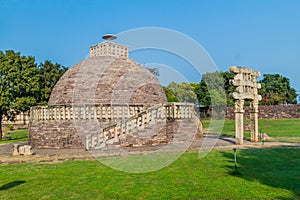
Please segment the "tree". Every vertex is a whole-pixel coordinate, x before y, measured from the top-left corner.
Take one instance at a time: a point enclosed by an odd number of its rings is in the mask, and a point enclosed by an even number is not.
[[[197,83],[189,83],[190,86],[194,91],[197,97],[198,102],[202,105],[207,106],[213,105],[222,107],[225,105],[234,106],[234,100],[230,97],[230,93],[234,92],[235,89],[234,86],[230,85],[229,80],[234,79],[234,74],[231,72],[214,72],[212,73],[207,73],[202,76],[202,79],[199,84]],[[295,89],[291,87],[289,79],[278,74],[265,74],[260,82],[263,87],[258,91],[262,96],[262,100],[259,104],[266,105],[292,104],[297,104],[297,94]],[[171,88],[174,93],[178,98],[180,102],[181,100],[173,88]],[[246,100],[245,105],[250,104]]]
[[[202,79],[200,82],[199,86],[195,87],[195,92],[197,96],[198,102],[202,105],[207,106],[211,105],[210,92],[209,94],[208,88],[204,80]]]
[[[265,74],[264,73],[263,78],[260,82],[262,86],[262,88],[258,92],[262,95],[262,99],[261,104],[264,105],[271,105],[290,104],[296,104],[297,102],[297,96],[298,96],[295,89],[290,86],[290,80],[287,78],[279,74]]]
[[[179,100],[178,99],[170,88],[163,86],[163,89],[167,98],[167,101],[170,102],[179,102]]]
[[[62,75],[66,72],[67,68],[57,63],[54,64],[50,62],[52,61],[47,60],[43,62],[45,63],[40,63],[38,67],[38,76],[40,88],[40,93],[37,99],[38,99],[38,104],[41,105],[45,105],[47,104],[51,94],[53,88]]]
[[[226,101],[227,95],[229,99],[229,91],[231,90],[231,86],[229,84],[229,80],[231,76],[231,75],[226,72],[215,72],[211,73],[207,73],[202,76],[202,79],[198,87],[195,88],[198,100],[200,104],[207,106],[213,105],[216,106],[224,106],[226,105]],[[222,77],[224,76],[225,78]]]
[[[232,106],[234,105],[234,100],[230,97],[230,93],[234,92],[235,88],[235,87],[230,84],[230,80],[234,79],[234,73],[232,72],[220,72],[221,77],[222,75],[224,85],[224,89],[226,94],[226,99],[227,105]]]
[[[197,96],[194,91],[193,87],[188,83],[184,83],[180,84],[173,82],[171,82],[168,86],[168,87],[173,93],[178,100],[178,101],[182,102],[186,102],[195,103],[197,100]]]
[[[4,116],[11,118],[14,116],[15,112],[23,112],[28,109],[37,102],[35,97],[38,95],[39,89],[39,84],[37,76],[38,71],[36,66],[34,57],[28,56],[21,56],[20,53],[17,53],[11,50],[8,50],[4,53],[0,51],[0,128],[0,139],[2,139],[2,120]]]

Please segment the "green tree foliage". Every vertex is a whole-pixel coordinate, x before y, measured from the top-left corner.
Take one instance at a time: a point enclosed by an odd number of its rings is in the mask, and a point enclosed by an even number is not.
[[[195,103],[197,100],[197,95],[196,95],[194,90],[192,86],[188,83],[183,83],[179,84],[174,82],[171,82],[168,86],[168,88],[172,91],[174,95],[180,103],[181,102],[186,102]]]
[[[234,74],[231,72],[214,72],[204,74],[200,83],[184,83],[180,84],[176,83],[171,83],[168,87],[164,88],[167,98],[172,100],[173,97],[176,96],[178,101],[182,101],[195,102],[194,100],[189,101],[188,99],[191,92],[196,95],[197,99],[200,104],[205,106],[216,105],[226,105],[233,106],[234,102],[232,98],[230,98],[230,93],[234,92],[235,87],[230,85],[229,80],[234,79]],[[291,87],[289,79],[278,74],[265,74],[260,82],[263,87],[258,91],[262,96],[262,100],[259,104],[263,105],[295,104],[297,104],[297,94],[295,89]],[[245,105],[250,104],[246,100]],[[214,102],[211,102],[213,98]]]
[[[0,127],[2,126],[2,119],[5,114],[9,118],[14,117],[13,109],[15,113],[16,112],[23,112],[29,109],[33,105],[37,104],[36,97],[39,92],[39,84],[37,74],[38,73],[34,57],[28,56],[28,57],[19,55],[21,54],[10,50],[9,50],[4,53],[0,51]],[[2,137],[2,132],[1,127],[0,130],[0,140]]]
[[[208,73],[204,74],[200,83],[198,87],[195,88],[195,92],[197,95],[198,100],[200,104],[207,106],[212,105],[218,105],[222,106],[226,105],[226,101],[227,97],[229,100],[229,93],[232,89],[230,85],[229,84],[229,80],[231,76],[231,74],[226,72],[218,73],[220,72],[214,72],[212,73]]]
[[[43,63],[40,63],[38,67],[38,75],[40,87],[40,94],[38,97],[38,104],[42,105],[46,105],[49,99],[53,88],[58,81],[59,79],[64,73],[67,69],[66,67],[59,65],[61,64],[56,63],[54,64],[50,62],[52,61],[47,60]]]
[[[230,84],[230,80],[234,78],[234,74],[231,72],[220,72],[221,77],[222,75],[224,85],[224,89],[226,94],[226,99],[227,105],[233,106],[234,105],[234,101],[233,100],[230,96],[230,93],[234,92],[235,88],[235,87]]]
[[[262,95],[262,99],[261,104],[264,105],[271,105],[290,104],[296,104],[297,102],[297,96],[298,96],[295,89],[290,86],[290,80],[287,78],[279,74],[265,74],[264,73],[263,78],[260,82],[262,86],[262,88],[258,92]]]
[[[210,94],[208,90],[208,88],[206,82],[202,79],[197,87],[195,87],[195,92],[197,96],[198,102],[202,105],[207,106],[211,105],[211,101]]]
[[[179,102],[179,100],[178,99],[170,88],[163,86],[163,89],[167,98],[167,101],[170,102]]]
[[[18,53],[11,50],[3,52],[0,51],[0,127],[2,126],[2,120],[5,115],[11,121],[17,113],[29,111],[30,107],[39,104],[46,104],[48,101],[53,87],[62,75],[67,69],[56,63],[54,64],[47,60],[43,63],[41,63],[37,68],[34,57],[30,56],[22,56]],[[2,137],[2,129],[0,128],[0,140]]]

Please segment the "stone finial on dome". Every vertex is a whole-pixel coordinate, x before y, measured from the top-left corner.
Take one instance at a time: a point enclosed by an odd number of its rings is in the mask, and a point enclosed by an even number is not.
[[[102,39],[110,41],[113,40],[117,39],[117,36],[116,36],[112,34],[106,34],[102,36]]]
[[[90,57],[103,56],[110,56],[119,57],[128,58],[128,47],[126,46],[111,42],[111,40],[115,40],[117,38],[115,35],[111,34],[107,34],[102,36],[102,39],[107,40],[104,42],[90,47]]]

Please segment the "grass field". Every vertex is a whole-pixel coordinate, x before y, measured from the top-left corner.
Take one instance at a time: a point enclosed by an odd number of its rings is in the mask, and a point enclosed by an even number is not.
[[[28,139],[28,131],[27,129],[25,130],[20,130],[5,132],[4,135],[9,135],[11,139],[9,140],[4,140],[0,141],[0,144],[6,143],[10,143],[23,141],[27,141]]]
[[[268,148],[264,149],[238,150],[237,157],[239,174],[234,173],[233,160],[233,151],[211,151],[206,158],[199,159],[196,152],[185,153],[182,157],[172,164],[167,167],[160,170],[149,173],[139,174],[135,174],[116,171],[94,160],[76,161],[66,161],[62,163],[38,163],[11,165],[0,165],[0,196],[2,200],[7,199],[120,199],[300,199],[300,148]]]
[[[260,119],[259,122],[259,129],[266,133],[271,137],[272,137],[276,140],[273,141],[290,142],[300,142],[300,119]],[[235,121],[233,120],[225,120],[225,123],[222,131],[222,135],[230,136],[234,136],[235,134]],[[209,125],[209,121],[204,119],[203,124],[203,125],[206,131]],[[245,138],[250,138],[250,132],[249,130],[245,130]],[[250,121],[245,119],[245,123],[250,123]]]

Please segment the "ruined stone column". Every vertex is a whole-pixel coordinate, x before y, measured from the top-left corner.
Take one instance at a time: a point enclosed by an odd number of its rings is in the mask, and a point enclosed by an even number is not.
[[[244,114],[244,110],[243,108],[244,104],[244,100],[240,99],[235,101],[235,122],[236,140],[236,144],[243,144],[244,126],[244,118],[243,120]]]

